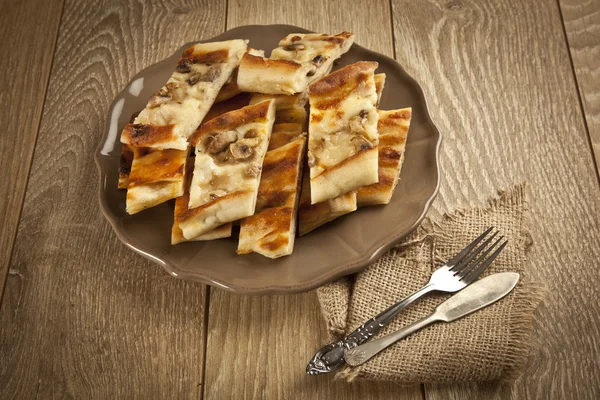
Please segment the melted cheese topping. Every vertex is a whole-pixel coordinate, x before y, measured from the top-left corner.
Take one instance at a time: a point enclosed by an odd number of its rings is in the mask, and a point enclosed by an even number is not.
[[[224,152],[213,154],[206,149],[206,140],[200,140],[196,148],[196,157],[193,182],[190,191],[190,208],[198,207],[231,193],[247,190],[254,191],[258,189],[260,173],[256,174],[248,173],[251,168],[260,168],[269,142],[271,127],[268,123],[252,123],[235,128],[238,140],[242,140],[247,132],[252,130],[256,131],[255,145],[253,149],[253,155],[244,160],[224,159]]]
[[[336,165],[357,153],[357,147],[352,141],[358,134],[351,129],[351,119],[357,119],[361,121],[362,130],[360,134],[374,146],[377,145],[378,136],[377,127],[378,117],[376,107],[377,97],[373,76],[371,75],[363,86],[351,91],[336,107],[324,109],[318,109],[315,105],[319,100],[311,98],[309,138],[309,151],[314,161],[311,167],[311,178]]]
[[[312,34],[290,34],[281,40],[278,47],[272,51],[270,58],[293,61],[303,65],[310,69],[317,67],[311,75],[307,76],[307,83],[309,84],[319,79],[328,73],[331,69],[333,62],[347,52],[352,44],[354,39],[353,35],[349,35],[345,38],[342,34],[336,35]],[[338,40],[328,40],[326,39],[337,38]],[[317,59],[320,55],[320,61]]]
[[[218,93],[238,64],[247,47],[245,40],[233,40],[225,42],[198,44],[185,51],[192,51],[192,55],[197,52],[227,52],[228,56],[223,60],[218,60],[214,62],[196,63],[191,62],[186,65],[189,71],[181,72],[175,71],[166,84],[159,92],[167,93],[170,97],[154,95],[135,120],[134,124],[148,124],[161,126],[174,124],[174,135],[183,141],[193,134],[214,102]],[[153,147],[164,148],[175,145],[166,143],[158,143]]]

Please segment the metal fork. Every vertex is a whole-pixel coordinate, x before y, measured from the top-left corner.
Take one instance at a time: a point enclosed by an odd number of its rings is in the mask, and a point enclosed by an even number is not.
[[[475,281],[492,262],[507,244],[507,240],[496,247],[502,240],[502,235],[490,245],[497,235],[497,231],[488,238],[486,238],[495,229],[491,227],[467,246],[458,254],[435,271],[427,284],[404,299],[394,304],[362,325],[343,339],[325,346],[318,351],[308,364],[306,370],[308,375],[317,375],[331,372],[340,368],[344,363],[344,349],[351,349],[365,342],[375,335],[384,327],[392,321],[397,314],[423,295],[433,291],[438,291],[451,293],[459,291]],[[493,248],[497,249],[488,257]]]

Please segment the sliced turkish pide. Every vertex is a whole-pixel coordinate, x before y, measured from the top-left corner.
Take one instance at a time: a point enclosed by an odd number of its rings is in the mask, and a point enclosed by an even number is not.
[[[319,227],[337,218],[357,210],[357,197],[356,190],[331,199],[315,204],[311,204],[310,181],[309,175],[305,172],[302,182],[302,187],[299,208],[298,222],[299,234],[302,236]]]
[[[210,231],[220,225],[250,216],[254,213],[263,160],[267,149],[275,117],[275,106],[273,101],[267,101],[223,114],[201,125],[193,136],[193,143],[196,149],[195,167],[190,190],[189,208],[185,220],[180,219],[179,224],[185,238],[190,239]]]
[[[165,85],[151,97],[146,106],[135,119],[133,123],[127,124],[121,135],[121,142],[136,147],[149,147],[161,149],[173,149],[186,150],[187,140],[203,120],[223,86],[238,65],[247,48],[246,41],[239,39],[222,42],[197,44],[185,50],[178,62],[176,70]]]
[[[167,149],[161,150],[149,148],[133,148],[133,160],[128,180],[126,200],[126,209],[129,214],[134,214],[169,200],[184,195],[184,180],[189,150]]]
[[[326,75],[331,69],[334,61],[349,50],[354,40],[354,35],[346,31],[336,35],[320,34],[290,34],[281,40],[278,47],[272,51],[270,58],[266,58],[249,54],[244,55],[239,67],[238,78],[238,86],[242,91],[271,94],[292,94],[305,91],[308,85]]]
[[[270,258],[276,258],[291,254],[294,246],[296,228],[297,210],[299,195],[299,186],[302,173],[303,158],[306,142],[306,137],[302,136],[295,140],[278,148],[268,151],[264,159],[260,184],[258,192],[255,214],[242,220],[240,227],[239,241],[237,253],[244,254],[255,252]]]
[[[381,73],[379,74],[375,74],[374,77],[375,84],[377,97],[376,107],[378,108],[380,103],[383,90],[385,85],[386,75],[385,73]]]
[[[134,156],[132,147],[126,144],[122,144],[122,148],[120,158],[118,173],[119,173],[118,180],[118,189],[127,189],[128,184],[129,180],[129,176]]]
[[[204,241],[230,237],[232,230],[232,223],[227,223],[217,227],[211,231],[192,239],[186,239],[183,234],[179,226],[180,220],[183,221],[191,215],[188,213],[189,197],[189,189],[193,175],[194,163],[194,157],[190,157],[187,162],[187,166],[185,190],[183,195],[175,199],[174,218],[174,223],[172,229],[171,243],[176,244],[189,241]]]
[[[219,92],[216,98],[215,103],[223,102],[241,93],[242,93],[237,83],[237,79],[239,67],[235,68],[231,76],[225,83]],[[248,48],[246,53],[256,56],[264,57],[264,51],[251,48]]]
[[[377,126],[378,116],[376,108],[377,100],[374,72],[379,63],[374,62],[358,62],[340,69],[312,84],[309,88],[310,116],[309,121],[308,160],[310,170],[311,203],[315,204],[334,198],[366,185],[378,182],[378,154],[377,149],[378,139]]]
[[[379,182],[374,184],[362,187],[357,190],[357,199],[359,207],[372,205],[385,204],[389,203],[399,180],[400,173],[404,158],[405,148],[412,112],[411,107],[397,110],[387,111],[378,110],[379,116],[378,126],[379,136],[378,155],[379,159],[378,164],[378,168]]]

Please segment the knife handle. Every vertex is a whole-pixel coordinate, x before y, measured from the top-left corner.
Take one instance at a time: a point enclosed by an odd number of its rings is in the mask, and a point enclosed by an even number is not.
[[[442,320],[434,313],[409,325],[404,328],[383,337],[363,344],[359,346],[345,351],[344,356],[346,363],[352,366],[357,366],[362,364],[370,359],[377,354],[391,345],[413,333],[437,321]]]

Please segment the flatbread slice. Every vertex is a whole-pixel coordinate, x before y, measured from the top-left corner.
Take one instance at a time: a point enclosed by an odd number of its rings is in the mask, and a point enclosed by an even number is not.
[[[306,137],[302,136],[292,142],[270,151],[266,154],[263,165],[263,170],[259,188],[255,214],[242,220],[240,227],[239,243],[237,253],[244,254],[255,252],[270,258],[276,258],[291,254],[294,246],[296,227],[296,221],[299,193],[299,185],[302,174],[303,157],[306,144]]]
[[[193,136],[196,148],[195,167],[190,192],[189,210],[185,220],[179,219],[181,229],[185,238],[190,239],[210,231],[220,225],[250,216],[254,213],[263,160],[267,149],[275,117],[275,106],[272,100],[226,113],[201,125],[197,133]]]
[[[214,102],[220,90],[238,65],[247,48],[246,40],[231,40],[231,41],[197,44],[185,50],[178,63],[176,70],[165,85],[152,97],[133,123],[127,124],[121,135],[121,142],[136,147],[149,147],[161,149],[173,149],[186,150],[187,140],[201,123]]]
[[[133,148],[134,156],[128,182],[126,200],[126,209],[129,214],[134,214],[169,200],[183,195],[186,166],[189,150],[170,149],[160,150],[149,148]]]
[[[348,32],[343,32],[337,35],[319,34],[290,34],[279,42],[279,47],[273,50],[269,59],[245,54],[241,62],[238,75],[238,85],[242,91],[272,94],[292,94],[305,91],[309,84],[323,77],[331,70],[334,61],[349,50],[354,40],[354,35]]]
[[[293,123],[287,124],[276,124],[273,126],[273,130],[269,144],[268,151],[272,150],[280,147],[295,140],[304,134],[305,132],[301,124]]]
[[[218,103],[213,104],[213,105],[207,114],[204,120],[206,122],[228,112],[243,108],[248,105],[251,97],[249,93],[241,93],[231,98]],[[193,134],[189,142],[194,142]],[[194,134],[197,134],[197,130]]]
[[[122,144],[122,147],[118,172],[119,173],[118,182],[118,189],[127,189],[128,184],[129,180],[129,175],[131,171],[132,164],[134,156],[133,147],[126,144]]]
[[[337,218],[357,210],[357,198],[356,191],[350,192],[333,199],[327,200],[323,202],[315,204],[311,204],[310,182],[309,174],[305,173],[303,178],[301,195],[299,207],[298,224],[300,237],[319,227]]]
[[[361,187],[378,182],[378,158],[377,147],[378,141],[377,124],[378,116],[376,108],[377,97],[373,71],[379,66],[376,62],[358,62],[340,69],[312,84],[309,88],[309,97],[310,107],[308,161],[310,169],[311,203],[315,204],[332,199]]]
[[[250,101],[251,105],[260,103],[261,102],[269,100],[275,100],[276,111],[297,108],[301,107],[305,108],[308,101],[308,91],[303,92],[290,95],[278,94],[280,95],[266,94],[254,93]]]
[[[224,84],[216,98],[215,103],[225,101],[241,93],[242,93],[237,83],[238,67],[234,70],[232,74],[225,84]],[[257,56],[264,57],[264,50],[259,50],[251,48],[248,48],[246,53]]]
[[[193,174],[194,162],[194,157],[190,157],[187,162],[186,183],[184,195],[175,199],[174,218],[174,223],[172,229],[171,244],[175,245],[176,244],[189,241],[203,241],[214,240],[231,236],[232,228],[232,223],[227,223],[218,227],[213,230],[193,239],[187,239],[184,237],[179,224],[180,219],[184,220],[188,214],[189,190]]]
[[[380,182],[362,187],[357,190],[357,199],[359,207],[389,203],[399,179],[400,173],[404,158],[405,146],[411,119],[412,111],[411,107],[398,110],[388,111],[379,110],[379,119],[378,123],[379,137],[378,154],[379,152],[379,167],[378,172]]]
[[[379,74],[375,74],[374,77],[375,84],[377,97],[376,107],[378,108],[380,103],[383,90],[385,85],[386,75],[385,73],[381,73]]]

